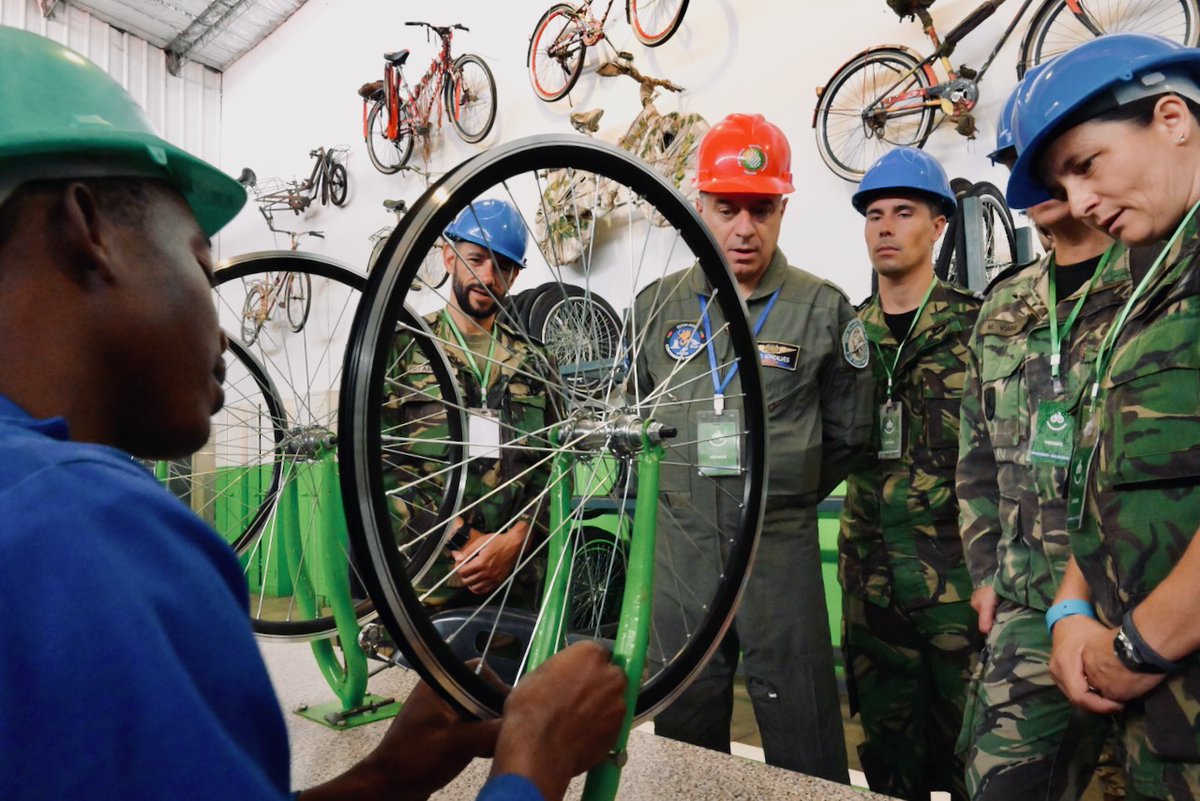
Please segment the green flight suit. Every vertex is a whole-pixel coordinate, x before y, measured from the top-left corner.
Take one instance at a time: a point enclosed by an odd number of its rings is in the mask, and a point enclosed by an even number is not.
[[[733,680],[740,652],[768,763],[844,782],[848,778],[831,640],[824,598],[815,505],[838,484],[870,434],[870,377],[865,337],[849,303],[835,286],[789,265],[778,249],[747,304],[752,325],[777,290],[778,296],[756,340],[767,402],[769,479],[762,532],[751,575],[734,622],[721,647],[694,683],[655,720],[658,734],[728,752]],[[641,387],[655,387],[670,377],[670,402],[659,405],[654,418],[679,429],[660,470],[660,497],[651,659],[678,646],[702,616],[701,602],[711,597],[722,561],[722,533],[735,525],[740,498],[721,487],[724,480],[697,475],[697,413],[710,409],[714,391],[709,364],[703,351],[688,359],[671,355],[672,332],[699,319],[698,296],[711,292],[698,268],[664,277],[641,292],[635,302],[634,318],[647,332],[635,376]],[[726,408],[741,409],[736,381],[726,396]],[[714,309],[713,330],[723,325]]]
[[[904,799],[928,799],[931,790],[948,790],[954,799],[966,800],[963,763],[954,754],[962,723],[965,695],[978,645],[977,621],[969,603],[971,583],[963,555],[954,482],[959,436],[959,409],[968,354],[966,346],[980,306],[979,298],[965,289],[938,280],[902,347],[888,326],[878,294],[858,309],[873,350],[875,428],[866,460],[849,475],[839,538],[839,577],[843,590],[843,642],[852,710],[858,709],[866,740],[859,748],[860,760],[872,790]],[[894,458],[881,458],[880,409],[889,401],[887,368],[894,364],[892,402],[900,407],[900,454]]]
[[[1086,506],[1082,528],[1071,537],[1074,555],[1087,581],[1100,620],[1113,627],[1166,577],[1187,548],[1200,524],[1200,262],[1200,238],[1195,220],[1189,224],[1130,313],[1115,342],[1109,366],[1102,376],[1099,437],[1087,482]],[[1126,766],[1131,790],[1150,798],[1192,799],[1200,796],[1200,659],[1195,652],[1184,659],[1186,666],[1141,698],[1126,703],[1124,712],[1117,716],[1127,753]]]
[[[1056,399],[1051,375],[1048,299],[1049,256],[995,283],[987,295],[973,335],[963,402],[957,482],[961,532],[974,586],[993,586],[999,600],[996,618],[974,679],[960,746],[967,751],[967,786],[974,799],[1078,798],[1092,777],[1111,726],[1105,719],[1076,710],[1059,691],[1048,669],[1051,643],[1043,615],[1052,602],[1071,553],[1065,520],[1067,467],[1032,460],[1029,452],[1041,402]],[[1061,401],[1076,409],[1092,382],[1098,345],[1131,288],[1129,253],[1119,247],[1096,279],[1062,349]],[[1057,302],[1057,319],[1066,320],[1084,288]],[[1120,779],[1108,779],[1106,790],[1119,791]]]
[[[550,369],[548,358],[498,320],[495,324],[491,371],[487,369],[491,338],[482,332],[465,332],[464,338],[480,371],[489,377],[484,389],[440,311],[424,317],[453,370],[466,408],[486,408],[498,412],[503,442],[527,446],[501,448],[500,458],[474,458],[467,465],[461,508],[468,523],[482,533],[503,532],[519,520],[544,521],[549,513],[543,492],[550,474],[549,462],[539,465],[550,442],[546,426],[558,416],[544,378]],[[441,477],[449,459],[447,409],[430,362],[409,334],[398,334],[388,361],[392,366],[381,423],[398,444],[389,449],[389,465],[383,476],[392,507],[398,545],[405,549],[436,525],[445,481]],[[476,605],[484,599],[471,593],[451,571],[455,564],[448,548],[444,548],[420,583],[428,604],[442,608]],[[519,572],[510,600],[532,609],[544,571],[537,559]],[[522,554],[532,554],[537,543],[533,530]],[[431,443],[414,442],[424,437]]]

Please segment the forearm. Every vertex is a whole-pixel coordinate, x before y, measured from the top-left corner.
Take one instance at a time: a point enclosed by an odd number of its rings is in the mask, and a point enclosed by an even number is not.
[[[965,559],[973,584],[977,588],[992,585],[999,568],[998,550],[1001,539],[999,515],[999,491],[994,451],[984,417],[982,391],[974,352],[972,350],[964,378],[964,393],[960,410],[959,457],[955,478],[960,513],[959,524]]]
[[[1200,608],[1200,536],[1194,536],[1180,560],[1166,577],[1134,611],[1134,624],[1147,644],[1167,660],[1177,661],[1200,649],[1200,630],[1195,621]]]
[[[1090,592],[1085,579],[1073,556],[1068,563],[1058,590],[1054,599],[1055,604],[1069,600],[1079,600],[1090,601]]]

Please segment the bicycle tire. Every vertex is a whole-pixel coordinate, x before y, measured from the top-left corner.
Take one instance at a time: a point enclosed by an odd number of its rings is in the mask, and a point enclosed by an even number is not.
[[[657,47],[667,42],[675,34],[682,23],[689,0],[626,0],[626,16],[638,41],[648,47]]]
[[[328,187],[330,201],[337,207],[345,207],[348,195],[348,175],[345,165],[335,162],[331,162],[326,179]]]
[[[394,141],[387,137],[388,123],[388,109],[385,97],[375,102],[368,115],[366,143],[369,158],[377,170],[384,174],[394,174],[404,167],[411,156],[413,145],[413,134],[404,123],[406,113],[401,105],[398,110],[400,128],[398,139]]]
[[[920,62],[910,52],[897,48],[878,48],[861,54],[842,67],[827,83],[818,100],[814,116],[818,149],[823,161],[832,172],[847,181],[858,182],[873,163],[886,152],[900,146],[923,147],[933,129],[937,112],[919,97],[897,103],[893,110],[879,109],[872,120],[867,119],[866,108],[877,101],[901,76],[912,70],[917,70],[892,91],[894,96],[904,92],[929,89],[930,83],[924,72],[916,68]]]
[[[533,32],[527,54],[527,65],[532,87],[538,98],[546,102],[554,102],[566,96],[575,86],[582,72],[587,46],[583,38],[583,28],[575,8],[565,2],[552,6],[543,14]],[[548,51],[555,45],[561,52],[553,55]]]
[[[497,110],[497,92],[494,77],[488,65],[478,55],[464,54],[456,59],[451,77],[445,84],[445,104],[451,124],[462,140],[472,144],[477,143],[486,137],[493,127]]]
[[[247,346],[253,345],[266,320],[261,318],[262,312],[264,290],[262,286],[253,286],[247,291],[243,306],[240,327],[241,341]]]
[[[295,333],[300,333],[306,324],[311,308],[312,286],[311,274],[305,273],[289,273],[285,279],[284,298],[284,305],[290,329]],[[299,291],[295,290],[298,281],[301,287]]]
[[[949,183],[959,206],[955,214],[947,223],[941,235],[934,246],[934,255],[935,275],[942,280],[949,280],[950,275],[958,275],[954,263],[959,247],[958,243],[960,239],[959,231],[962,218],[961,212],[961,202],[973,185],[969,180],[959,177],[954,177]]]
[[[282,472],[279,463],[271,464],[265,475],[250,457],[237,466],[242,472],[227,479],[222,491],[237,497],[241,503],[222,506],[215,489],[219,473],[212,457],[218,443],[236,437],[245,439],[255,435],[246,431],[254,420],[262,421],[261,429],[256,434],[264,449],[271,450],[279,446],[285,434],[286,414],[279,394],[261,363],[236,338],[228,338],[229,355],[223,388],[225,396],[222,410],[215,415],[208,443],[191,456],[171,461],[147,464],[165,486],[223,537],[233,550],[240,554],[265,523],[277,497]]]
[[[982,219],[983,270],[985,282],[984,287],[971,287],[982,292],[995,278],[1013,265],[1016,258],[1016,241],[1015,226],[1001,190],[989,182],[974,183],[961,197],[974,197],[980,199]],[[944,280],[964,286],[968,285],[961,254],[966,252],[964,224],[960,219],[955,228],[956,244],[955,257],[940,275]]]
[[[571,569],[571,584],[568,592],[572,595],[570,630],[612,639],[615,634],[625,582],[628,556],[626,545],[619,536],[597,526],[583,525],[580,534],[580,546],[575,552]]]
[[[236,543],[251,594],[249,614],[254,631],[259,637],[301,640],[328,637],[337,634],[332,614],[322,606],[315,616],[300,613],[294,593],[305,575],[302,571],[319,560],[314,551],[322,530],[322,515],[329,514],[335,520],[340,511],[324,504],[340,502],[316,465],[332,456],[329,444],[335,430],[337,394],[346,336],[345,327],[353,312],[365,281],[361,275],[323,257],[292,251],[269,251],[249,254],[221,262],[214,273],[213,294],[222,323],[235,319],[238,310],[231,301],[269,274],[292,273],[312,288],[305,292],[312,314],[298,333],[289,326],[264,326],[253,346],[245,348],[261,366],[279,400],[279,411],[271,416],[281,433],[271,441],[255,435],[255,416],[232,409],[235,427],[214,444],[214,461],[222,473],[211,481],[216,502],[237,508],[242,493],[254,491],[256,471],[269,470],[279,478],[263,518]],[[375,612],[357,576],[356,558],[346,551],[356,616],[363,621]],[[298,514],[299,558],[287,557],[285,507],[294,496]],[[243,482],[222,478],[226,466],[249,471]],[[237,435],[237,422],[247,433]]]
[[[552,282],[545,285],[527,309],[527,331],[548,350],[563,377],[564,384],[578,397],[587,397],[602,387],[603,383],[589,376],[589,371],[599,369],[599,365],[611,365],[620,355],[621,322],[615,310],[601,295],[575,285]]]
[[[1200,41],[1200,7],[1195,0],[1088,0],[1081,4],[1101,33],[1136,32],[1157,34],[1194,48]],[[1096,34],[1078,19],[1063,0],[1048,0],[1038,8],[1022,40],[1017,67],[1018,78],[1022,78],[1028,69],[1093,38]]]
[[[339,456],[355,548],[367,557],[367,584],[381,618],[411,664],[446,698],[471,714],[493,717],[500,713],[505,695],[468,668],[454,646],[455,631],[444,632],[407,575],[404,560],[396,555],[390,500],[385,493],[385,474],[400,457],[396,446],[384,438],[385,400],[400,377],[392,374],[391,343],[421,258],[448,223],[472,201],[493,194],[510,199],[524,198],[520,209],[528,227],[542,195],[539,184],[548,170],[592,171],[618,182],[656,207],[672,224],[658,229],[638,220],[630,223],[628,235],[650,240],[649,255],[631,265],[624,243],[596,253],[586,273],[549,266],[559,284],[578,283],[593,293],[601,281],[606,292],[660,291],[663,277],[695,264],[712,286],[717,346],[743,364],[726,396],[743,407],[745,472],[720,483],[737,523],[721,533],[725,563],[715,564],[694,622],[684,643],[667,642],[667,634],[652,626],[650,639],[658,654],[670,654],[651,667],[634,706],[640,720],[673,698],[697,672],[727,630],[753,552],[764,501],[765,443],[765,403],[754,340],[743,315],[741,298],[716,245],[694,208],[682,201],[669,184],[630,155],[608,144],[569,136],[541,136],[507,143],[472,158],[439,180],[412,207],[378,259],[354,324],[348,367],[342,383]],[[561,424],[576,427],[585,419],[604,427],[615,423],[628,410],[652,411],[683,376],[672,374],[657,388],[630,382],[628,400],[623,390],[630,360],[663,343],[648,327],[661,321],[635,319],[628,311],[622,317],[625,350],[613,362],[605,401],[570,402],[570,391],[552,374],[538,374],[549,386],[545,403],[561,405]],[[573,438],[561,447],[534,433],[525,437],[532,445],[509,439],[504,448],[528,448],[528,455],[585,451]],[[677,445],[668,440],[666,460],[678,476],[695,470],[694,443],[683,437]],[[511,577],[493,595],[479,597],[478,616],[501,619]],[[681,592],[696,581],[663,565],[654,579],[663,592]],[[670,529],[670,518],[659,522],[659,541],[665,554],[688,532]],[[507,305],[500,321],[525,342],[533,339]],[[547,489],[535,489],[525,508],[542,508]],[[422,292],[419,300],[445,304],[450,296]],[[702,357],[689,362],[688,370],[709,371]],[[627,486],[612,491],[618,502],[630,500]],[[504,472],[497,492],[508,492],[509,474]],[[535,251],[529,255],[531,265],[550,255]],[[562,520],[571,524],[585,503]],[[673,607],[665,601],[660,611],[668,615]],[[594,455],[610,455],[606,445]]]

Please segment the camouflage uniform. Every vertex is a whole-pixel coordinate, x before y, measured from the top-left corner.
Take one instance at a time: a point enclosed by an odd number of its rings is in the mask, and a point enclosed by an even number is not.
[[[971,355],[963,401],[957,486],[967,564],[975,587],[992,585],[999,599],[997,614],[973,683],[960,746],[969,750],[967,784],[973,798],[1077,798],[1092,776],[1109,727],[1107,720],[1075,710],[1057,688],[1049,672],[1050,640],[1044,620],[1070,556],[1071,545],[1065,528],[1067,467],[1031,461],[1029,453],[1039,401],[1053,399],[1047,304],[1050,262],[1048,257],[997,282],[987,296],[970,343]],[[1119,248],[1095,282],[1062,350],[1063,401],[1075,408],[1091,383],[1098,346],[1131,286],[1128,253]],[[1057,315],[1064,321],[1083,289],[1058,302]]]
[[[931,789],[950,790],[955,799],[966,799],[962,762],[955,757],[955,746],[962,724],[964,700],[978,641],[976,618],[969,604],[971,585],[958,532],[954,474],[958,453],[959,412],[969,337],[981,302],[974,294],[938,280],[906,343],[893,373],[893,397],[902,410],[900,458],[881,459],[878,413],[868,461],[849,475],[839,541],[839,577],[843,590],[843,643],[852,710],[860,712],[866,740],[859,748],[860,760],[872,790],[900,797],[928,799]],[[858,310],[874,349],[875,410],[887,402],[887,377],[883,362],[891,366],[899,347],[876,296]]]
[[[1100,431],[1087,485],[1086,508],[1082,530],[1072,535],[1072,547],[1102,622],[1114,627],[1164,579],[1187,548],[1200,523],[1200,293],[1200,234],[1192,221],[1138,301],[1117,338],[1101,388]],[[1150,798],[1192,799],[1200,795],[1200,660],[1194,652],[1185,659],[1186,666],[1141,698],[1127,703],[1120,717],[1131,788]]]
[[[757,339],[767,404],[770,467],[765,516],[753,569],[733,625],[717,653],[678,700],[656,718],[657,733],[720,751],[729,751],[733,680],[740,650],[768,764],[845,782],[848,777],[831,639],[825,605],[815,507],[842,478],[869,435],[870,378],[864,337],[857,351],[843,351],[843,335],[862,330],[843,294],[833,285],[791,266],[777,249],[758,287],[747,300],[750,322],[757,320],[774,290],[781,291]],[[633,319],[648,332],[637,367],[641,387],[658,386],[673,370],[671,403],[660,405],[654,418],[679,429],[681,445],[670,445],[660,473],[659,542],[654,601],[655,621],[651,656],[680,642],[704,614],[696,599],[710,598],[722,560],[720,531],[734,526],[740,499],[720,490],[721,480],[696,476],[696,413],[710,407],[713,389],[703,352],[689,361],[678,361],[663,345],[675,325],[699,318],[697,295],[709,293],[701,271],[695,269],[665,277],[638,294]],[[727,394],[726,408],[741,408],[736,387]],[[850,365],[846,352],[862,359],[860,368]],[[685,576],[686,582],[671,581],[669,576]],[[714,331],[722,324],[714,310]]]
[[[529,449],[502,447],[500,459],[472,459],[468,465],[461,507],[470,509],[463,517],[474,528],[487,534],[505,530],[519,520],[543,520],[548,510],[541,498],[551,470],[548,462],[537,467],[550,443],[544,428],[558,416],[543,379],[549,367],[547,357],[498,320],[494,326],[496,341],[488,387],[484,391],[440,311],[424,317],[455,373],[465,407],[498,410],[504,443],[529,445]],[[381,425],[405,444],[392,447],[384,481],[392,502],[395,535],[401,548],[415,544],[420,536],[438,524],[444,482],[437,476],[451,457],[445,407],[432,365],[408,333],[396,336],[388,363],[393,365]],[[448,548],[441,551],[419,587],[431,591],[426,602],[441,607],[476,605],[481,599],[467,590],[455,575],[434,589],[455,564]],[[521,604],[531,608],[540,586],[541,570],[535,565],[522,569],[513,587]],[[480,332],[463,334],[477,364],[484,372],[491,339]],[[428,438],[430,444],[406,442],[409,437]],[[534,547],[531,538],[524,553]]]

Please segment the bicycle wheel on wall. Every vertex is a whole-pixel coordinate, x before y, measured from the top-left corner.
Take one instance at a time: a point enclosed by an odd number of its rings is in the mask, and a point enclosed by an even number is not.
[[[880,156],[899,146],[922,147],[933,129],[937,108],[928,104],[924,93],[931,84],[915,57],[903,49],[881,48],[864,53],[847,63],[828,82],[821,93],[814,114],[818,150],[825,163],[838,177],[857,183],[866,171]]]
[[[445,105],[451,123],[461,138],[468,143],[477,143],[487,136],[494,123],[497,107],[497,94],[495,82],[490,69],[480,57],[467,53],[454,61],[454,68],[445,90]]]
[[[626,0],[626,16],[639,42],[648,47],[655,47],[663,44],[673,36],[681,24],[688,6],[688,0]]]
[[[285,276],[284,305],[289,326],[294,333],[301,332],[308,318],[311,309],[312,283],[311,275],[307,273],[290,273]]]
[[[340,460],[354,544],[369,564],[368,586],[385,624],[412,664],[447,697],[476,715],[499,715],[504,696],[464,663],[471,657],[520,664],[528,655],[530,626],[548,612],[548,599],[536,593],[546,575],[563,578],[586,541],[584,521],[600,508],[624,515],[647,503],[658,513],[651,660],[635,709],[641,718],[669,700],[699,668],[728,626],[752,554],[762,508],[765,465],[765,407],[756,351],[736,287],[715,244],[693,208],[634,157],[607,144],[566,136],[544,136],[508,143],[473,158],[442,178],[407,212],[377,263],[355,322],[341,416]],[[477,199],[496,198],[514,203],[529,228],[542,201],[547,172],[600,176],[653,207],[671,223],[663,229],[649,224],[632,202],[607,222],[605,239],[585,254],[580,268],[564,267],[550,250],[537,249],[531,238],[521,282],[549,279],[561,296],[596,295],[601,289],[614,307],[630,309],[619,316],[622,344],[594,377],[598,390],[585,399],[573,390],[571,374],[555,364],[508,305],[500,305],[499,321],[529,356],[510,380],[545,388],[529,402],[536,412],[504,439],[499,452],[507,468],[491,471],[495,454],[461,466],[474,475],[495,476],[495,485],[467,486],[455,514],[430,518],[414,535],[408,498],[451,494],[442,472],[453,440],[435,431],[443,419],[467,414],[444,403],[441,417],[404,400],[425,373],[396,357],[399,345],[424,336],[399,318],[407,304],[433,319],[452,298],[451,290],[410,292],[422,257],[450,221]],[[695,435],[656,426],[655,418],[688,413],[689,403],[675,397],[712,379],[707,359],[699,351],[662,379],[648,384],[649,373],[633,369],[645,354],[660,353],[667,324],[648,299],[675,290],[692,264],[711,291],[709,306],[722,371],[735,361],[742,365],[726,392],[727,404],[738,407],[744,472],[707,478],[703,501],[675,492],[669,509],[655,497],[634,497],[640,450],[660,440],[665,453],[659,474],[663,492],[699,471]],[[458,520],[478,510],[495,517],[494,531],[504,531],[520,519],[533,519],[533,535],[526,541],[512,571],[494,590],[475,595],[465,607],[437,607],[438,586],[412,581],[400,547],[415,535],[447,542]],[[623,481],[572,483],[570,466],[611,459]],[[707,571],[683,568],[698,535],[721,538]],[[730,519],[720,524],[694,504],[718,503]],[[692,598],[687,617],[662,598]],[[550,542],[564,539],[563,559],[550,562]],[[569,637],[605,638],[606,632],[579,629]],[[443,332],[432,339],[441,348],[458,348]],[[486,445],[469,432],[465,453]],[[633,300],[640,291],[650,312],[636,312]],[[591,576],[594,587],[616,579],[615,574]],[[421,436],[415,422],[424,421],[436,433]]]
[[[527,58],[527,67],[535,94],[543,101],[554,102],[567,95],[577,82],[581,74],[587,46],[584,41],[584,28],[573,7],[565,3],[559,3],[547,10],[537,24],[531,37]]]
[[[261,636],[305,639],[335,634],[327,580],[332,574],[348,580],[356,613],[361,619],[373,612],[357,574],[356,560],[345,545],[345,526],[334,458],[338,396],[348,325],[357,305],[365,279],[325,258],[288,251],[273,251],[237,257],[218,265],[214,278],[214,299],[224,328],[237,324],[248,288],[275,274],[286,273],[284,295],[294,283],[293,298],[302,290],[310,313],[298,331],[289,317],[290,304],[272,310],[252,346],[245,349],[269,379],[278,397],[277,436],[269,439],[254,433],[262,426],[257,416],[229,404],[215,419],[228,430],[211,457],[216,472],[214,506],[224,510],[245,508],[247,492],[253,500],[258,473],[278,475],[277,486],[259,524],[236,544],[251,594],[250,613],[254,630]]]
[[[252,346],[270,313],[269,302],[265,299],[266,293],[263,285],[252,285],[248,289],[244,297],[238,330],[240,331],[241,341],[247,346]]]
[[[1067,51],[1101,34],[1135,32],[1157,34],[1189,46],[1196,46],[1200,38],[1200,7],[1195,0],[1083,0],[1079,4],[1085,15],[1084,19],[1076,16],[1065,0],[1047,0],[1036,12],[1023,38],[1017,67],[1018,77],[1023,77],[1026,70]]]
[[[327,184],[330,201],[336,206],[343,207],[346,203],[348,192],[348,176],[345,166],[334,161],[329,167],[327,175]]]
[[[376,169],[385,174],[392,174],[400,170],[409,160],[413,147],[413,132],[405,125],[406,113],[402,106],[398,110],[398,138],[394,140],[388,138],[389,118],[389,110],[385,98],[379,98],[372,107],[368,115],[366,141],[369,158]]]
[[[989,182],[978,182],[960,196],[960,212],[963,199],[971,197],[978,198],[980,202],[980,225],[982,269],[985,286],[969,288],[982,292],[995,278],[1014,264],[1016,260],[1016,235],[1011,213],[1000,190]],[[955,238],[954,257],[943,262],[940,258],[935,266],[939,276],[945,280],[967,286],[968,280],[966,261],[966,239],[964,227],[969,221],[964,217],[955,223],[953,230]]]

